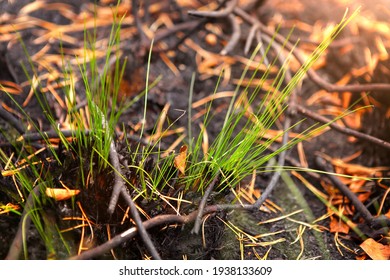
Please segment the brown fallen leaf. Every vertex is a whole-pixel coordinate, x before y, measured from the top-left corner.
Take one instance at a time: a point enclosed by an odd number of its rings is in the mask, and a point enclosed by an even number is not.
[[[348,234],[350,229],[348,225],[346,224],[340,219],[333,216],[330,216],[330,232],[337,232],[345,234]]]
[[[80,190],[75,190],[59,188],[47,188],[45,192],[47,196],[53,198],[57,201],[66,200],[80,193]]]
[[[188,147],[186,145],[182,145],[180,149],[180,153],[175,157],[174,162],[175,167],[179,170],[182,175],[186,174],[185,173],[186,163],[187,151]]]
[[[368,176],[368,177],[377,176],[377,177],[381,176],[382,171],[385,171],[389,169],[388,167],[366,167],[361,165],[345,163],[343,160],[339,159],[331,159],[331,161],[334,166],[337,173],[354,175],[355,176],[363,176],[361,177]]]
[[[390,246],[388,245],[384,245],[375,241],[375,240],[371,238],[367,238],[360,246],[371,259],[376,260],[389,260],[390,258]]]

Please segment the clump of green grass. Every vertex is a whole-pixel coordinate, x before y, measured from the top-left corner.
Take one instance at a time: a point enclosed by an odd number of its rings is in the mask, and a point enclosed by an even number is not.
[[[220,174],[221,178],[219,183],[220,189],[235,187],[244,178],[251,175],[255,171],[259,173],[264,171],[267,162],[283,151],[306,139],[316,132],[325,128],[328,124],[320,126],[314,126],[301,133],[298,137],[294,138],[274,152],[266,154],[267,149],[275,140],[283,135],[286,131],[268,140],[263,140],[263,136],[275,123],[288,107],[288,98],[296,87],[302,80],[306,72],[318,59],[334,39],[356,14],[356,11],[351,17],[342,19],[339,25],[335,27],[328,37],[319,45],[288,83],[283,87],[289,60],[291,59],[291,52],[285,60],[272,84],[273,91],[268,91],[263,99],[248,119],[246,116],[248,107],[252,105],[257,98],[264,82],[269,78],[270,70],[278,60],[278,56],[269,64],[267,70],[261,75],[259,84],[250,93],[250,85],[241,90],[240,84],[237,86],[228,108],[222,128],[208,150],[207,154],[202,154],[203,132],[199,134],[194,144],[188,145],[194,149],[190,152],[188,174],[185,180],[187,187],[197,186],[198,190],[202,191],[209,184],[216,174]],[[210,115],[211,105],[209,103],[204,123],[204,130],[212,120]],[[272,47],[273,41],[272,39],[259,62],[259,68]],[[247,105],[237,108],[236,103],[241,98],[248,100]],[[251,82],[258,76],[258,69],[250,77]],[[252,60],[260,49],[260,46],[253,52]],[[248,72],[246,68],[241,77],[241,82]],[[272,102],[265,102],[271,98]],[[287,129],[292,129],[296,124]],[[268,166],[267,172],[271,171]]]
[[[86,187],[87,176],[92,177],[97,173],[107,169],[107,162],[110,146],[114,140],[114,131],[121,113],[138,99],[133,100],[125,104],[118,100],[118,93],[125,65],[121,63],[121,55],[119,47],[121,22],[114,10],[113,22],[105,53],[103,68],[101,68],[96,48],[96,25],[91,34],[85,27],[84,38],[84,51],[83,58],[75,57],[79,64],[78,72],[81,76],[85,91],[86,110],[79,108],[75,91],[76,72],[68,62],[69,58],[62,51],[62,71],[63,81],[58,81],[65,94],[67,109],[67,118],[70,129],[70,134],[61,129],[54,116],[51,107],[40,80],[35,65],[27,51],[24,41],[20,40],[28,59],[29,65],[22,65],[27,78],[32,86],[33,93],[43,112],[43,116],[60,139],[60,150],[53,146],[50,138],[45,131],[42,131],[20,104],[15,100],[11,94],[7,94],[32,127],[39,133],[44,145],[49,151],[49,157],[53,157],[56,169],[67,168],[62,149],[69,152],[79,163],[79,168],[76,172],[81,178],[78,185],[73,187],[82,189]],[[23,204],[36,186],[40,186],[41,195],[32,197],[34,207],[26,217],[31,220],[38,231],[49,255],[56,256],[55,248],[59,241],[63,242],[62,248],[67,248],[68,256],[70,253],[69,248],[59,229],[47,222],[46,208],[55,207],[45,193],[45,189],[56,187],[56,177],[61,171],[57,172],[45,165],[42,159],[34,154],[34,150],[23,136],[17,140],[9,139],[10,143],[14,143],[17,156],[13,157],[1,149],[1,161],[7,165],[8,171],[14,171],[15,182],[20,191],[20,196],[14,195],[15,200]],[[25,236],[27,232],[23,232],[24,258],[28,258]],[[18,166],[21,161],[25,162],[22,170]],[[89,174],[84,174],[86,169]]]

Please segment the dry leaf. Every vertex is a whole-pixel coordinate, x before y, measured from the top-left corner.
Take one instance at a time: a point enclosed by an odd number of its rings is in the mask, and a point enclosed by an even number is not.
[[[360,255],[356,256],[356,260],[367,260],[368,256],[365,254]]]
[[[342,221],[340,219],[333,216],[331,216],[330,219],[330,232],[340,232],[338,233],[348,234],[349,232],[349,226]]]
[[[80,190],[74,190],[59,188],[47,188],[46,191],[46,195],[49,197],[53,198],[58,201],[65,200],[66,200],[80,193]]]
[[[349,187],[352,192],[356,193],[365,191],[364,186],[367,182],[366,180],[361,179],[357,179],[353,178],[349,183]]]
[[[179,170],[182,175],[186,174],[185,173],[186,164],[187,150],[188,149],[186,145],[182,145],[180,149],[180,153],[175,157],[174,162],[175,167]]]
[[[380,172],[385,171],[389,169],[388,167],[366,167],[361,165],[355,164],[351,164],[347,163],[340,159],[331,159],[331,161],[334,166],[337,173],[346,174],[357,176],[369,176],[367,177],[376,176],[380,176]]]
[[[367,193],[358,194],[358,199],[362,202],[363,202],[367,201],[370,196],[371,196],[371,192],[365,192]]]
[[[388,245],[384,245],[375,241],[375,240],[371,238],[367,238],[360,246],[371,259],[376,260],[389,260],[390,258],[390,246]]]

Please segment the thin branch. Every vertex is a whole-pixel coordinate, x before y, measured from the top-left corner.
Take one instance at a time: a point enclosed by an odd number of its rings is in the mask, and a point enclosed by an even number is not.
[[[204,23],[207,21],[191,20],[193,21],[188,21],[181,23],[179,23],[169,28],[161,30],[156,32],[154,38],[154,42],[156,43],[178,32],[183,31],[189,29],[198,29],[199,25]]]
[[[244,53],[246,56],[249,52],[251,46],[253,42],[256,32],[258,32],[259,28],[257,24],[253,24],[248,34],[244,49]]]
[[[147,37],[144,33],[142,27],[142,23],[139,16],[138,15],[139,7],[138,2],[140,1],[132,0],[131,1],[131,12],[135,22],[136,27],[138,31],[138,33],[137,33],[140,38],[141,42],[146,42],[147,40],[148,42]],[[148,7],[146,6],[143,13],[148,14]]]
[[[83,260],[96,258],[108,252],[123,243],[135,237],[138,233],[138,227],[133,227],[114,237],[102,244],[87,251],[82,252],[81,254],[70,258],[70,259],[75,260]],[[183,216],[171,215],[160,215],[144,222],[143,226],[146,230],[163,224],[168,224],[183,223],[184,221]]]
[[[390,149],[390,143],[383,140],[367,134],[362,133],[358,131],[345,127],[340,126],[335,123],[331,120],[305,108],[305,107],[298,104],[294,104],[294,106],[298,113],[299,113],[312,119],[325,124],[329,124],[329,127],[333,128],[333,129],[347,135],[353,136],[362,140],[370,142],[387,149]]]
[[[219,172],[218,172],[210,184],[207,188],[203,196],[199,205],[198,214],[196,218],[194,228],[192,229],[192,233],[198,234],[200,229],[202,218],[204,214],[204,209],[206,205],[207,201],[208,198],[215,186],[215,185],[219,178]]]
[[[154,259],[159,260],[161,259],[149,235],[143,226],[142,221],[139,214],[136,206],[126,189],[125,184],[122,173],[118,154],[116,150],[114,141],[111,137],[110,145],[109,156],[114,172],[114,180],[115,180],[112,193],[111,198],[109,202],[108,212],[111,216],[113,214],[119,198],[120,193],[126,201],[130,208],[130,211],[135,222],[140,232],[142,238],[147,248]],[[92,101],[90,105],[95,106],[95,108],[101,116],[102,122],[102,127],[106,129],[105,133],[110,133],[109,128],[108,130],[109,125],[107,121],[105,116],[98,106]]]
[[[198,21],[194,21],[182,23],[183,24],[178,24],[178,26],[173,27],[156,34],[154,41],[156,43],[164,38],[169,36],[174,33],[183,29],[189,28],[191,30],[189,30],[172,46],[168,46],[164,48],[158,47],[157,47],[155,43],[153,47],[153,52],[162,53],[160,52],[165,52],[169,50],[175,49],[180,45],[189,37],[195,32],[202,28],[202,26],[206,24],[209,20],[208,18],[205,18]]]
[[[69,138],[67,137],[76,137],[77,133],[79,133],[79,131],[75,130],[61,130],[57,131],[51,130],[52,131],[40,132],[28,133],[21,135],[21,137],[17,139],[18,142],[25,141],[30,142],[42,140],[47,139],[56,139],[61,138],[60,135],[61,133],[63,137]],[[81,131],[87,136],[92,132],[89,130],[83,130],[85,131]]]
[[[69,258],[75,260],[80,260],[91,259],[96,258],[111,250],[121,244],[135,237],[138,233],[138,229],[135,227],[133,227],[107,241],[103,244],[84,252],[79,255]],[[189,214],[181,216],[172,214],[159,215],[148,220],[142,223],[145,229],[150,229],[157,226],[161,225],[174,224],[187,224],[193,222],[197,218],[199,211],[194,211]],[[203,211],[203,215],[214,213],[220,211],[236,209],[246,209],[251,210],[253,205],[243,205],[237,204],[233,205],[229,204],[227,205],[213,205],[205,207]]]
[[[7,111],[1,106],[0,107],[0,118],[4,119],[6,121],[12,126],[21,134],[25,133],[26,129],[24,125],[10,113]]]
[[[181,23],[177,24],[174,26],[170,28],[159,31],[155,34],[154,42],[156,46],[157,41],[158,42],[171,35],[177,32],[182,31],[187,29],[191,29],[189,31],[185,32],[185,35],[180,38],[173,46],[169,46],[164,48],[163,49],[159,48],[155,50],[154,48],[158,48],[157,47],[153,47],[153,51],[156,52],[164,52],[169,50],[174,49],[181,44],[191,35],[196,31],[197,31],[204,25],[212,19],[213,18],[207,17],[205,17],[200,20],[188,21]],[[219,4],[219,5],[216,10],[218,11],[224,4],[226,0]],[[149,47],[150,43],[149,43],[144,47]]]
[[[200,17],[219,18],[223,18],[228,16],[231,15],[231,14],[238,3],[238,0],[231,0],[226,4],[226,8],[222,10],[210,11],[200,11],[192,10],[188,11],[188,14],[192,16]]]
[[[253,208],[257,209],[261,208],[260,207],[270,195],[276,186],[279,180],[282,171],[283,165],[284,167],[287,151],[287,149],[283,149],[278,158],[277,168],[274,173],[269,183],[266,188],[258,199],[253,205]],[[289,135],[288,130],[283,134],[282,143],[282,147],[286,145],[288,141]],[[284,123],[284,128],[287,130],[289,129],[291,124],[291,118],[287,117]]]
[[[333,185],[337,187],[341,192],[345,196],[349,199],[361,216],[367,223],[370,227],[377,228],[382,228],[390,226],[390,219],[383,215],[382,216],[374,217],[368,210],[364,205],[353,192],[334,175],[334,171],[327,163],[322,157],[316,156],[316,162],[319,168],[326,172],[324,175],[329,178]]]
[[[188,14],[193,16],[209,18],[228,18],[232,27],[233,32],[231,37],[228,43],[220,53],[222,55],[226,55],[233,50],[239,41],[241,34],[240,24],[236,18],[232,13],[236,6],[237,8],[238,0],[232,0],[227,3],[225,10],[218,10],[219,8],[215,11],[188,11]]]
[[[112,141],[110,145],[110,160],[114,170],[115,181],[111,197],[108,210],[109,214],[113,214],[120,194],[126,201],[130,208],[130,211],[138,229],[140,233],[141,237],[153,258],[156,260],[160,260],[161,259],[153,243],[142,222],[141,218],[134,202],[131,197],[127,192],[125,187],[125,183],[122,177],[121,169],[118,155],[116,151],[114,141]]]
[[[233,32],[231,37],[228,43],[220,53],[222,55],[226,55],[232,51],[239,41],[241,35],[241,31],[239,23],[237,19],[234,15],[228,15],[227,19],[228,18],[232,26]]]

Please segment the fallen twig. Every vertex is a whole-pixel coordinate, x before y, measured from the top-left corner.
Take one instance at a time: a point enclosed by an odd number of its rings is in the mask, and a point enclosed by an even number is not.
[[[171,35],[177,32],[182,31],[189,29],[173,46],[169,46],[165,48],[157,47],[155,48],[160,48],[155,50],[153,46],[153,52],[165,52],[169,50],[174,49],[185,41],[193,32],[198,31],[201,27],[213,18],[205,17],[200,20],[188,21],[181,23],[177,24],[173,27],[156,32],[154,39],[154,46],[158,42]],[[219,9],[223,6],[226,0],[220,3],[215,12],[219,12]],[[197,11],[189,11],[188,14],[197,13]],[[149,42],[145,47],[149,47],[151,42]]]
[[[177,32],[183,31],[189,29],[196,29],[200,26],[199,25],[204,23],[207,21],[191,20],[193,21],[188,21],[181,23],[179,23],[175,25],[170,28],[161,30],[156,32],[154,39],[155,44],[160,41],[168,37]]]
[[[49,131],[29,133],[22,134],[17,140],[18,142],[25,141],[30,142],[48,139],[57,139],[61,138],[61,136],[68,138],[69,137],[76,137],[77,133],[79,133],[79,131],[75,130],[60,130],[56,131],[53,130]],[[81,132],[83,133],[87,136],[91,133],[90,130],[85,130]]]
[[[138,233],[138,227],[133,227],[105,242],[105,243],[87,251],[85,251],[79,255],[69,258],[74,260],[91,259],[96,258],[111,250],[117,246],[135,237]],[[145,229],[150,229],[157,226],[161,225],[170,224],[187,224],[194,221],[198,215],[199,211],[194,211],[187,215],[182,216],[171,214],[173,215],[159,215],[148,220],[142,223]],[[203,211],[203,215],[214,213],[219,211],[237,209],[252,209],[252,205],[244,205],[238,204],[232,205],[213,205],[205,207]]]
[[[154,259],[159,260],[161,259],[149,235],[143,226],[140,216],[135,204],[130,196],[127,192],[121,169],[119,158],[118,154],[115,147],[115,143],[113,139],[111,139],[110,144],[109,156],[114,172],[114,176],[115,180],[112,193],[111,198],[109,202],[108,212],[111,216],[113,214],[118,201],[120,194],[125,199],[127,203],[130,208],[130,211],[143,240],[146,246]],[[110,133],[108,127],[109,125],[104,115],[98,106],[92,102],[91,105],[95,106],[97,111],[100,113],[102,121],[102,127],[106,129],[106,133]]]
[[[153,243],[142,222],[141,218],[134,202],[131,197],[127,192],[121,171],[121,169],[118,155],[116,151],[114,141],[112,141],[110,145],[110,160],[114,170],[115,181],[108,209],[109,215],[113,214],[115,208],[120,194],[125,199],[130,208],[130,211],[138,229],[140,233],[141,237],[149,251],[154,259],[159,260],[161,259]]]
[[[232,26],[233,32],[231,37],[228,43],[223,49],[220,53],[222,55],[226,55],[232,51],[239,41],[240,40],[241,32],[240,26],[238,21],[234,15],[230,15],[226,18],[228,18]]]
[[[134,237],[138,234],[138,227],[134,227],[112,238],[101,245],[89,250],[83,252],[79,255],[69,258],[75,260],[80,260],[91,259],[96,258],[111,250],[121,244]],[[182,223],[185,221],[183,216],[171,215],[160,215],[144,222],[142,226],[146,229],[149,229],[159,225],[165,224]]]
[[[221,55],[225,55],[232,51],[239,41],[241,34],[240,25],[236,18],[232,12],[236,6],[237,8],[238,0],[232,0],[227,2],[226,8],[222,10],[210,11],[188,11],[188,14],[192,16],[202,17],[209,18],[226,18],[229,20],[233,30],[232,35],[228,43],[221,52]]]
[[[228,16],[232,14],[232,12],[237,5],[238,1],[239,0],[234,0],[226,1],[226,0],[222,2],[227,2],[225,9],[221,10],[211,11],[198,11],[192,10],[188,11],[188,14],[192,16],[200,17],[219,18],[223,18]]]
[[[207,201],[208,198],[215,186],[215,185],[219,178],[219,171],[215,176],[214,174],[214,178],[207,188],[203,196],[199,205],[198,212],[198,214],[196,218],[194,228],[192,229],[192,233],[198,234],[200,229],[202,218],[204,214],[204,209],[206,205]]]
[[[349,128],[340,126],[335,123],[331,120],[316,113],[298,104],[294,104],[294,106],[297,112],[316,121],[326,124],[328,124],[331,128],[335,129],[335,130],[347,135],[353,136],[362,140],[370,142],[387,149],[390,149],[390,143],[378,138]]]
[[[364,205],[352,191],[335,176],[333,170],[322,157],[318,156],[316,158],[316,162],[319,168],[326,172],[324,174],[341,192],[344,195],[349,199],[361,216],[367,223],[371,227],[376,229],[380,228],[389,227],[390,225],[390,219],[383,215],[376,217],[372,216],[372,215]]]
[[[4,119],[6,121],[12,126],[21,134],[25,133],[26,129],[23,124],[10,113],[7,111],[0,105],[0,118]]]
[[[266,188],[258,199],[253,205],[254,210],[255,209],[259,209],[261,205],[262,205],[272,192],[277,184],[284,166],[287,152],[287,149],[284,149],[279,155],[277,166],[277,168],[274,172],[272,177],[269,183]],[[289,137],[288,131],[286,131],[283,135],[282,143],[282,147],[286,145]],[[289,128],[291,124],[291,120],[290,118],[286,118],[285,123],[285,127]]]

